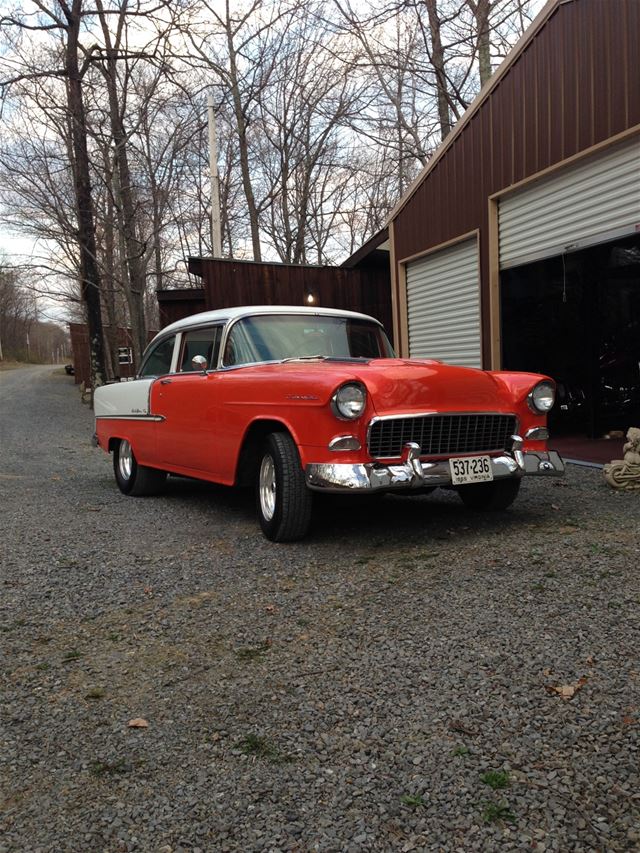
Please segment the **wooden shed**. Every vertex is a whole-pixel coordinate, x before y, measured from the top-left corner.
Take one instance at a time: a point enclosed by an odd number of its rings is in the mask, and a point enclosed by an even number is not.
[[[388,254],[381,257],[361,259],[355,255],[342,266],[322,266],[296,265],[228,259],[190,257],[188,264],[189,272],[202,278],[202,288],[158,291],[161,326],[180,318],[199,311],[243,305],[277,304],[286,305],[314,305],[359,311],[375,316],[391,334],[392,322]]]

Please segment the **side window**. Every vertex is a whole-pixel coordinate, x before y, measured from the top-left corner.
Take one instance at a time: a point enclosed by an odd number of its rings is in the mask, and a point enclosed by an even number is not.
[[[170,372],[175,336],[172,336],[161,341],[150,351],[144,361],[138,376],[144,377],[157,376],[166,374]]]
[[[183,335],[182,353],[179,362],[179,372],[186,372],[193,371],[192,360],[195,356],[203,356],[207,361],[207,369],[215,369],[217,366],[222,326],[214,327],[189,331]]]
[[[245,325],[242,321],[233,326],[228,336],[223,357],[223,362],[224,366],[231,366],[256,362],[261,360],[260,354],[254,341],[251,341],[245,330]]]

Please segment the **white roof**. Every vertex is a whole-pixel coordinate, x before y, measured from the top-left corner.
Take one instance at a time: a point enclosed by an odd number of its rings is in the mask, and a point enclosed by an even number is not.
[[[316,307],[276,305],[252,305],[226,308],[198,313],[181,319],[163,328],[156,337],[163,336],[169,332],[177,332],[193,326],[232,320],[247,316],[270,314],[299,314],[344,317],[378,321],[368,315],[347,310]]]

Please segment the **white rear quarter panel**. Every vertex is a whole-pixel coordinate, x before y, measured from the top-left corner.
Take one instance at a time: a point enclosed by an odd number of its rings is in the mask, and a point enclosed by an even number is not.
[[[94,411],[96,417],[112,417],[150,414],[149,409],[149,401],[150,387],[155,378],[142,378],[118,383],[98,387],[94,394]]]

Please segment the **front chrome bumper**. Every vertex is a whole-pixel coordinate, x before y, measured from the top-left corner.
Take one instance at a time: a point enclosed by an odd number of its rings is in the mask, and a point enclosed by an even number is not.
[[[406,446],[402,461],[398,464],[388,465],[376,463],[311,463],[306,466],[306,482],[308,487],[314,490],[326,492],[371,492],[381,490],[407,490],[451,486],[449,458],[431,462],[423,462],[419,459],[420,447],[411,443]],[[545,476],[563,476],[565,469],[563,461],[556,451],[523,452],[519,440],[511,451],[490,459],[493,479],[518,478],[528,475]]]

